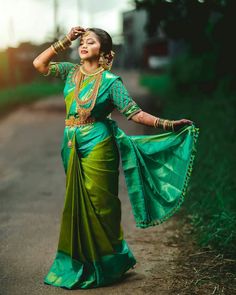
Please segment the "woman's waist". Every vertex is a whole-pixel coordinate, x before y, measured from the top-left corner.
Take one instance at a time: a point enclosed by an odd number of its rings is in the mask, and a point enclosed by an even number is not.
[[[65,131],[70,132],[70,133],[74,131],[77,133],[85,134],[90,133],[95,133],[100,134],[105,132],[106,133],[111,133],[110,125],[108,121],[110,120],[107,118],[89,118],[85,121],[86,120],[80,121],[82,120],[74,117],[69,117],[71,118],[65,119]]]
[[[82,118],[78,117],[74,115],[69,115],[65,120],[65,126],[73,127],[76,126],[82,126],[90,124],[92,124],[98,121],[98,119],[94,117]]]
[[[108,122],[108,120],[104,119],[105,120],[96,121],[87,124],[81,125],[65,126],[64,133],[65,138],[70,139],[72,139],[74,135],[75,135],[77,143],[78,143],[80,147],[86,145],[86,144],[93,145],[107,137],[112,135],[112,131]]]
[[[107,117],[102,116],[104,117],[90,116],[86,118],[85,116],[84,118],[80,116],[79,117],[77,113],[73,114],[68,114],[65,119],[65,126],[71,126],[69,127],[77,126],[81,126],[93,124],[97,122],[104,122],[111,118],[109,114]]]

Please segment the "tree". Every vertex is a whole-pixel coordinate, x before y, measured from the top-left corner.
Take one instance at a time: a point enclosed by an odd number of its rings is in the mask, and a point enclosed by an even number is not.
[[[192,54],[199,54],[208,51],[216,55],[219,62],[218,69],[221,74],[236,74],[236,62],[234,58],[236,50],[236,44],[233,40],[231,32],[236,25],[236,0],[172,0],[167,1],[163,0],[134,0],[137,9],[145,9],[148,14],[148,20],[146,26],[146,30],[149,36],[151,37],[155,35],[159,25],[170,39],[184,39],[189,46],[189,49]]]

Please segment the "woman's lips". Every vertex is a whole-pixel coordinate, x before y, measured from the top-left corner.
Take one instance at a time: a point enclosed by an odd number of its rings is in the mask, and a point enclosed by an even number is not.
[[[85,50],[81,50],[81,53],[84,54],[88,53],[89,52]]]

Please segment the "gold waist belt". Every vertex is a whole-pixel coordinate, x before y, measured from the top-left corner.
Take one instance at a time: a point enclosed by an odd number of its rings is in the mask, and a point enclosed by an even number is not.
[[[83,125],[90,124],[96,121],[96,119],[91,117],[87,118],[87,119],[82,121],[80,118],[76,118],[73,116],[71,116],[67,119],[65,119],[65,125],[68,126],[79,126]]]

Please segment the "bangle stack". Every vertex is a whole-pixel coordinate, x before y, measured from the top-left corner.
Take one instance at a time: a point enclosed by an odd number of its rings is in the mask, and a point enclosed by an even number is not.
[[[160,119],[162,118],[157,117],[154,122],[154,127],[156,128],[160,127],[164,129],[165,130],[170,130],[174,131],[174,128],[173,121],[165,119]]]
[[[62,40],[59,40],[55,42],[55,43],[51,45],[51,47],[56,55],[57,53],[58,55],[58,52],[66,50],[72,43],[72,42],[68,36],[67,34]]]

